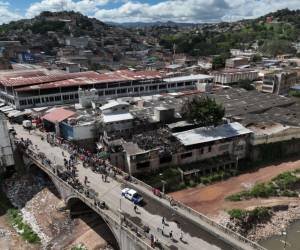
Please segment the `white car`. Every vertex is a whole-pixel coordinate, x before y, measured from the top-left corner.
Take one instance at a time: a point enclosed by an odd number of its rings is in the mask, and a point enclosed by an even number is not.
[[[122,196],[133,202],[135,204],[139,204],[141,203],[143,199],[142,196],[141,196],[133,189],[128,188],[124,188],[122,191]]]

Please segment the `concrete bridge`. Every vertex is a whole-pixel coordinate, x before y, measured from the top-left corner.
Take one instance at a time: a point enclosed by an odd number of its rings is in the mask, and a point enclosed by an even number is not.
[[[211,220],[205,216],[176,201],[176,206],[172,206],[168,200],[168,195],[160,198],[152,194],[150,187],[138,180],[131,182],[125,181],[123,177],[119,174],[114,177],[109,178],[108,182],[103,182],[100,175],[83,166],[82,162],[78,162],[76,166],[78,170],[77,177],[82,184],[86,175],[89,181],[88,186],[84,191],[79,191],[58,175],[58,170],[57,166],[64,166],[63,161],[62,150],[64,155],[68,157],[69,153],[61,148],[48,144],[45,140],[41,140],[41,135],[34,132],[30,134],[20,126],[14,126],[17,133],[16,142],[21,138],[32,140],[33,145],[22,151],[24,162],[26,166],[35,165],[45,172],[51,179],[65,202],[70,207],[75,202],[82,202],[88,206],[101,216],[110,229],[118,244],[119,249],[126,250],[153,249],[151,246],[150,236],[153,235],[158,241],[160,245],[160,249],[206,250],[223,249],[254,250],[252,249],[266,250],[265,248],[222,226]],[[129,201],[121,197],[121,190],[125,187],[130,187],[135,189],[142,194],[146,204],[142,207],[139,207],[137,213],[133,208],[133,204]],[[109,209],[103,209],[98,205],[103,200],[107,205]],[[162,217],[166,218],[167,224],[162,226]],[[171,230],[173,234],[172,238],[168,237]],[[45,154],[47,158],[41,157],[41,152]],[[145,227],[149,228],[149,232],[145,232]],[[51,160],[50,164],[46,159]]]

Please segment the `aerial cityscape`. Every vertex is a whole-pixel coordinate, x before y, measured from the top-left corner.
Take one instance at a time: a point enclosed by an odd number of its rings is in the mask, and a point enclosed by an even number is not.
[[[111,0],[9,0],[0,2],[0,250],[268,250],[300,250],[300,1],[238,0]]]

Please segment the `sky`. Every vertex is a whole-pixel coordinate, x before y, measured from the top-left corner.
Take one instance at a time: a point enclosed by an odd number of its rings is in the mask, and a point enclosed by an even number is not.
[[[147,22],[164,21],[187,22],[193,22],[197,23],[206,22],[233,21],[247,18],[254,18],[276,10],[285,8],[294,9],[300,9],[300,0],[0,0],[0,23],[6,23],[10,21],[25,18],[31,18],[43,11],[52,11],[71,10],[78,11],[90,17],[94,17],[102,21],[111,22]]]

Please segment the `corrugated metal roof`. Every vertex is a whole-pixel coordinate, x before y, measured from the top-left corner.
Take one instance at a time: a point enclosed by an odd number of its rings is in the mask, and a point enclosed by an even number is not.
[[[29,85],[35,85],[33,86],[28,86],[21,88],[16,89],[16,91],[28,91],[38,89],[50,89],[59,87],[76,86],[80,86],[92,84],[110,83],[119,82],[125,82],[137,80],[148,80],[153,79],[162,78],[162,76],[159,72],[151,71],[137,71],[122,70],[103,74],[99,74],[95,72],[84,72],[68,74],[65,75],[65,78],[61,79],[50,78],[45,81],[41,84],[26,84]],[[0,81],[1,84],[1,78]]]
[[[57,108],[52,111],[48,113],[42,117],[42,120],[46,120],[51,122],[54,123],[63,121],[75,115],[76,113],[72,111],[64,109],[65,108]]]
[[[60,73],[56,73],[48,75],[44,74],[45,75],[34,74],[33,76],[29,77],[25,74],[26,75],[8,76],[0,76],[0,84],[4,85],[5,86],[17,87],[24,86],[36,85],[54,82],[82,77],[94,77],[100,74],[97,73],[92,71],[87,71],[89,72],[70,73],[66,73],[64,74]]]
[[[209,128],[205,127],[198,128],[182,132],[177,133],[173,133],[173,137],[174,135],[184,146],[188,146],[206,142],[215,141],[227,138],[229,138],[241,135],[246,134],[252,133],[252,131],[246,128],[239,123],[237,122],[233,122],[235,123],[231,123]]]
[[[116,122],[120,121],[131,120],[133,119],[133,116],[129,113],[124,113],[120,114],[115,114],[107,115],[103,115],[103,119],[104,123]]]

